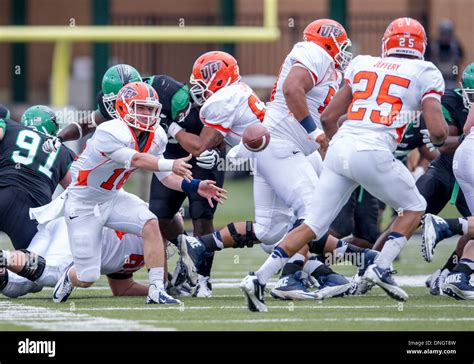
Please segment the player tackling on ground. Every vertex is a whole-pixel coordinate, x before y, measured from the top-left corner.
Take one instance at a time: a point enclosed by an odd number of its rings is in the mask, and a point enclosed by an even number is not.
[[[327,234],[328,228],[355,188],[359,185],[401,213],[391,226],[391,232],[383,249],[372,265],[367,268],[364,278],[382,287],[391,297],[405,301],[408,296],[395,282],[392,277],[391,264],[419,224],[426,205],[425,201],[416,188],[414,179],[404,165],[392,156],[406,126],[410,120],[406,113],[422,110],[433,143],[441,145],[447,137],[448,129],[441,112],[440,96],[444,93],[444,83],[441,73],[432,63],[423,60],[426,44],[426,35],[423,27],[418,21],[408,18],[401,18],[393,21],[388,27],[382,39],[382,57],[358,56],[349,65],[345,73],[346,84],[336,95],[320,118],[327,137],[333,138],[325,158],[321,175],[313,194],[312,208],[306,221],[286,236],[259,270],[248,275],[241,283],[241,288],[247,298],[249,309],[253,311],[267,311],[262,294],[267,279],[280,269],[296,252],[313,239],[317,239],[324,244],[328,239]],[[347,119],[338,131],[337,120],[347,112]]]

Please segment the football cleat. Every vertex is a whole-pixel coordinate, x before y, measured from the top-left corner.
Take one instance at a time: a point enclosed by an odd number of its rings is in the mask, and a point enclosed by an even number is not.
[[[444,239],[451,237],[453,234],[450,229],[446,221],[442,218],[438,216],[431,214],[425,214],[422,218],[421,222],[423,227],[422,235],[421,252],[423,257],[427,262],[431,262],[434,255],[434,251],[437,243]]]
[[[441,286],[443,293],[458,300],[474,300],[474,287],[470,283],[470,276],[463,272],[452,272],[448,274]]]
[[[442,291],[441,287],[444,282],[445,279],[450,272],[448,269],[439,269],[433,273],[430,277],[430,285],[429,290],[431,295],[443,295],[443,291]]]
[[[302,275],[303,271],[300,270],[294,273],[280,278],[276,285],[270,292],[272,297],[277,299],[288,300],[299,300],[316,299],[317,297],[314,293],[309,291],[303,280]]]
[[[319,284],[319,290],[315,292],[317,299],[324,299],[333,297],[342,296],[347,293],[348,293],[351,288],[351,283],[343,276],[337,273],[333,272],[328,274],[317,277]]]
[[[56,284],[53,291],[53,302],[56,303],[66,302],[68,298],[74,289],[74,287],[68,275],[70,269],[75,265],[72,261],[65,269],[61,277]]]
[[[178,248],[180,255],[179,263],[182,264],[182,267],[186,274],[187,278],[193,287],[197,284],[198,276],[198,270],[197,268],[203,260],[205,255],[206,250],[204,246],[199,239],[185,235],[180,235],[178,238]]]
[[[357,273],[356,273],[352,279],[351,286],[349,293],[351,295],[363,295],[370,291],[370,290],[374,285],[374,283],[370,282],[369,282],[362,277],[364,276]]]
[[[394,271],[389,268],[385,269],[381,268],[375,264],[368,267],[363,278],[368,281],[377,285],[383,289],[389,296],[397,300],[402,301],[406,301],[408,298],[408,296],[404,290],[400,288],[393,278],[392,275],[396,273],[396,271]]]
[[[154,285],[150,285],[147,298],[146,300],[146,304],[180,304],[182,303],[178,300],[169,295],[166,291],[162,289],[156,289],[158,288]]]
[[[251,272],[243,280],[240,284],[240,288],[244,294],[247,300],[247,305],[249,310],[253,312],[267,312],[268,310],[263,298],[265,285],[260,284],[255,273]]]
[[[193,297],[204,298],[211,298],[212,296],[212,283],[210,277],[202,276],[203,275],[198,275],[198,281],[195,292],[194,291]]]

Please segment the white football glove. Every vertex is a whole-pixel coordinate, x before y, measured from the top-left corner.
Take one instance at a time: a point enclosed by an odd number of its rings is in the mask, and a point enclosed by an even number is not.
[[[430,135],[429,130],[425,129],[421,129],[419,133],[423,134],[423,142],[429,150],[430,151],[434,151],[438,149],[438,147],[434,145],[431,139],[430,140]]]
[[[216,150],[212,149],[213,150],[207,150],[201,153],[196,159],[197,162],[196,165],[204,169],[212,170],[214,167],[218,162],[219,158],[219,154]]]
[[[59,149],[62,144],[62,142],[60,138],[58,137],[52,137],[48,139],[43,143],[42,148],[43,152],[48,153],[55,152]]]

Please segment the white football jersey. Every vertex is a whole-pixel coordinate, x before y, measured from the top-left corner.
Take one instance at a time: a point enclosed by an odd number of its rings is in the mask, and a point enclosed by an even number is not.
[[[102,247],[101,252],[101,274],[122,273],[132,273],[140,269],[144,264],[144,251],[142,238],[132,234],[124,234],[108,228],[103,228],[101,242]],[[68,240],[67,226],[64,218],[58,218],[43,225],[39,225],[39,230],[28,247],[28,249],[44,257],[49,265],[68,265],[73,259]]]
[[[233,147],[239,143],[244,130],[248,126],[252,124],[262,122],[265,114],[265,103],[261,101],[251,88],[242,82],[239,82],[222,88],[208,98],[205,102],[200,111],[200,117],[202,121],[206,126],[214,128],[222,134],[226,143]]]
[[[394,57],[377,57],[362,55],[353,59],[345,72],[346,83],[351,86],[353,98],[348,110],[347,119],[335,136],[349,133],[357,135],[356,143],[359,150],[388,150],[393,152],[401,139],[408,123],[419,116],[422,101],[429,96],[440,99],[444,92],[444,81],[440,72],[433,63],[423,60]]]
[[[72,174],[72,181],[68,189],[70,195],[83,201],[96,203],[107,201],[114,197],[123,186],[130,175],[136,168],[131,167],[131,160],[134,154],[140,151],[139,143],[131,128],[123,121],[116,119],[102,123],[97,127],[93,136],[87,142],[85,149],[71,166]],[[167,142],[167,136],[161,126],[157,125],[154,132],[148,134],[141,147],[142,152],[158,156],[163,155]],[[165,174],[166,172],[159,172],[156,174]]]
[[[293,116],[288,107],[283,92],[283,84],[292,67],[301,67],[307,69],[313,80],[314,86],[310,91],[306,93],[306,100],[310,113],[318,128],[322,129],[320,121],[320,116],[338,89],[341,78],[340,72],[336,70],[334,61],[327,52],[315,43],[304,41],[295,44],[291,52],[287,55],[281,68],[279,76],[275,84],[269,103],[267,103],[267,109],[264,122],[273,137],[285,139],[289,139],[294,143],[307,155],[316,150],[317,146],[314,140],[309,140],[307,132]]]

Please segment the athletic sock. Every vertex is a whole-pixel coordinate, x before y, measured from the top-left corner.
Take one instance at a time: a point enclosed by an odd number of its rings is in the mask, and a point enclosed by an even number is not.
[[[458,262],[459,261],[459,257],[456,252],[457,251],[453,251],[453,252],[446,262],[444,266],[441,269],[441,271],[445,269],[452,271]]]
[[[291,257],[285,265],[282,270],[281,277],[287,276],[295,273],[303,268],[304,264],[305,257],[301,254],[297,253]]]
[[[281,269],[285,266],[289,259],[288,255],[281,247],[276,247],[272,253],[267,259],[261,267],[255,273],[258,279],[259,283],[265,285],[270,277],[271,277]]]
[[[163,289],[164,287],[164,268],[162,267],[154,267],[156,268],[151,268],[149,271],[149,281],[150,285],[155,285],[157,289]]]
[[[204,245],[205,249],[206,247],[206,252],[212,252],[220,250],[224,247],[222,242],[221,239],[220,234],[218,231],[211,234],[204,235],[196,238]]]
[[[322,263],[322,262],[315,257],[310,257],[312,258],[308,259],[303,267],[303,271],[307,273],[308,275],[312,275],[313,272],[319,267],[325,264]]]
[[[468,229],[468,223],[467,219],[461,218],[452,218],[448,219],[445,219],[446,223],[448,224],[449,228],[453,234],[454,235],[467,235]]]
[[[407,243],[406,237],[399,233],[395,232],[391,232],[389,235],[387,240],[382,250],[374,262],[376,264],[381,268],[384,269],[390,268],[392,263],[399,254],[400,252]]]

